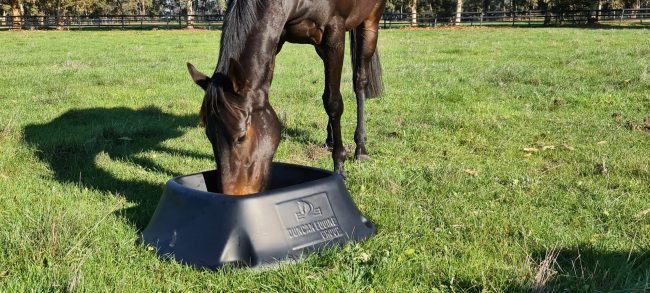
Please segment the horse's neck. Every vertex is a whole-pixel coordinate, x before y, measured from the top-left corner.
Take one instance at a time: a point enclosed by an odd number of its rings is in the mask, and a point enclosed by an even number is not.
[[[219,60],[216,71],[227,75],[231,59],[235,60],[240,63],[251,86],[255,88],[267,91],[272,78],[276,52],[282,31],[286,18],[269,12],[278,9],[269,9],[265,7],[256,20],[251,23],[242,24],[238,22],[224,24],[224,30],[221,42],[221,48]],[[270,2],[280,3],[277,1],[268,1]]]

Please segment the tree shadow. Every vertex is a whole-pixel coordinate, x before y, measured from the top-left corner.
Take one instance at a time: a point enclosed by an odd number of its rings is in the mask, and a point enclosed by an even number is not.
[[[550,260],[549,270],[552,276],[538,288],[530,288],[534,291],[540,292],[540,288],[544,292],[564,291],[573,292],[612,292],[616,291],[625,292],[644,292],[650,289],[650,253],[642,249],[636,249],[629,251],[595,249],[592,245],[583,244],[575,247],[552,250],[541,250],[533,254],[533,261],[539,265],[545,260]]]
[[[650,28],[650,23],[639,23],[631,24],[627,23],[622,25],[613,23],[593,23],[591,24],[572,24],[554,25],[542,26],[548,28],[576,28],[596,30],[645,30]]]
[[[439,280],[445,289],[454,292],[483,292],[495,290],[505,292],[648,292],[650,288],[650,254],[644,249],[635,249],[631,251],[597,249],[589,244],[580,244],[569,248],[540,249],[533,252],[530,259],[530,270],[526,279],[518,280],[499,284],[500,288],[495,288],[485,284],[485,280],[479,276],[461,276],[445,277]]]
[[[179,116],[162,112],[158,107],[149,107],[136,110],[123,108],[96,108],[72,110],[45,124],[32,124],[25,127],[24,132],[25,141],[37,151],[38,157],[49,165],[55,179],[63,183],[70,183],[104,192],[109,192],[123,196],[135,206],[120,211],[138,230],[142,230],[147,224],[155,209],[162,192],[161,186],[165,183],[154,184],[143,179],[124,179],[120,176],[98,166],[97,159],[101,156],[106,156],[112,160],[118,160],[145,170],[163,173],[173,176],[182,175],[175,171],[165,168],[154,161],[138,154],[149,151],[164,152],[201,159],[213,160],[213,156],[196,152],[172,149],[161,145],[162,141],[179,137],[185,133],[184,128],[193,127],[198,124],[198,118],[194,115]]]

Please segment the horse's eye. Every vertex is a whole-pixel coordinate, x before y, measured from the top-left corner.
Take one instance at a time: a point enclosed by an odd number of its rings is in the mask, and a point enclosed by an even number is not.
[[[245,141],[246,137],[245,133],[244,135],[241,136],[236,139],[235,142],[237,144],[241,144]]]

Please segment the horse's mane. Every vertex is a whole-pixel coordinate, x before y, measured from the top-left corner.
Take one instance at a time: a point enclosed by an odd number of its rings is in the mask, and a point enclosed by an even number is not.
[[[217,66],[214,74],[212,78],[212,83],[221,83],[226,77],[229,67],[231,58],[239,61],[242,52],[245,48],[248,36],[257,21],[262,5],[262,0],[229,0],[224,22],[220,45],[220,52]],[[207,116],[216,113],[217,95],[215,86],[209,86],[206,90],[206,94],[199,114],[201,125],[205,126],[207,122]]]
[[[238,60],[245,47],[248,35],[254,26],[259,17],[258,13],[262,5],[262,0],[229,0],[224,22],[223,32],[221,37],[220,52],[218,63],[215,73],[219,73],[226,74],[228,70],[231,57]]]

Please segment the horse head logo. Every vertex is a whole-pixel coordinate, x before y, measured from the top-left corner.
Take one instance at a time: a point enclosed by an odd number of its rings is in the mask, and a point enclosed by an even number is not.
[[[300,200],[296,202],[298,206],[298,211],[295,215],[297,220],[299,221],[303,220],[308,216],[318,216],[322,215],[322,212],[320,207],[313,208],[315,207],[309,202],[304,200]]]

